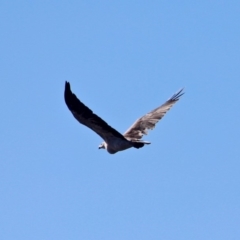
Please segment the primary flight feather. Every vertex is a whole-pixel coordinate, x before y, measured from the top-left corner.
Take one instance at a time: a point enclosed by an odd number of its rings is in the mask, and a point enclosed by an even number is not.
[[[154,128],[156,124],[166,113],[179,99],[183,94],[183,88],[175,94],[168,100],[164,104],[148,113],[142,117],[136,120],[132,126],[123,134],[120,133],[109,125],[102,119],[98,116],[90,109],[81,102],[71,90],[70,83],[66,81],[65,86],[64,96],[66,104],[69,109],[72,113],[75,118],[82,124],[88,127],[98,134],[104,141],[103,143],[99,145],[99,149],[105,149],[112,154],[132,147],[136,148],[140,148],[147,144],[151,143],[144,141],[140,139],[149,132],[147,131]]]

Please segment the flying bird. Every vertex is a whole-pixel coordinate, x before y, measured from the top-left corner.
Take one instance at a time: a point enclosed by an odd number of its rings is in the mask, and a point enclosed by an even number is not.
[[[176,93],[168,100],[162,105],[153,110],[135,121],[131,127],[123,134],[120,133],[109,125],[102,119],[98,116],[90,109],[79,100],[76,96],[71,90],[70,83],[66,81],[65,86],[64,98],[67,106],[75,118],[82,124],[93,130],[96,133],[105,141],[99,145],[99,149],[105,149],[111,154],[133,147],[138,149],[143,147],[145,145],[151,143],[140,139],[144,136],[142,135],[147,135],[148,131],[153,129],[158,121],[163,117],[166,113],[179,99],[183,94],[183,88]]]

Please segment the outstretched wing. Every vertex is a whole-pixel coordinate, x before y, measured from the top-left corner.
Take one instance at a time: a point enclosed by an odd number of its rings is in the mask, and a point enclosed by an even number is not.
[[[78,99],[74,93],[73,94],[70,87],[70,83],[66,81],[65,86],[65,90],[64,95],[66,104],[69,109],[72,113],[75,118],[82,124],[86,126],[91,129],[99,135],[106,141],[111,138],[115,137],[126,140],[121,133],[120,133],[107,124],[107,123],[95,114],[86,106]]]
[[[141,139],[144,134],[147,135],[149,129],[153,129],[158,121],[163,117],[166,113],[179,99],[184,93],[183,94],[183,89],[182,89],[175,94],[167,101],[164,104],[148,113],[142,117],[136,120],[132,126],[122,135],[128,139]]]

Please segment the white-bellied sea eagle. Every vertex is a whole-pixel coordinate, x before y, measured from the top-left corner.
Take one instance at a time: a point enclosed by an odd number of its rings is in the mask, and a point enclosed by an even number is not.
[[[146,144],[150,144],[150,142],[145,141],[141,140],[144,134],[147,135],[149,129],[153,129],[158,121],[162,118],[169,109],[178,101],[180,97],[184,94],[182,89],[176,93],[168,100],[164,104],[148,113],[135,121],[131,127],[123,134],[120,133],[109,125],[107,123],[81,102],[71,90],[70,83],[66,81],[65,86],[64,98],[67,106],[72,113],[75,118],[82,124],[93,130],[95,132],[105,141],[99,145],[99,149],[106,149],[111,155],[119,151],[125,150],[132,147],[137,148],[142,148]]]

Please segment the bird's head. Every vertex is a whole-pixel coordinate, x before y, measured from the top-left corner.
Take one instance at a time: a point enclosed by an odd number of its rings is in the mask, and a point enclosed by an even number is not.
[[[107,143],[103,142],[98,146],[98,149],[105,149],[106,148],[105,144]]]

